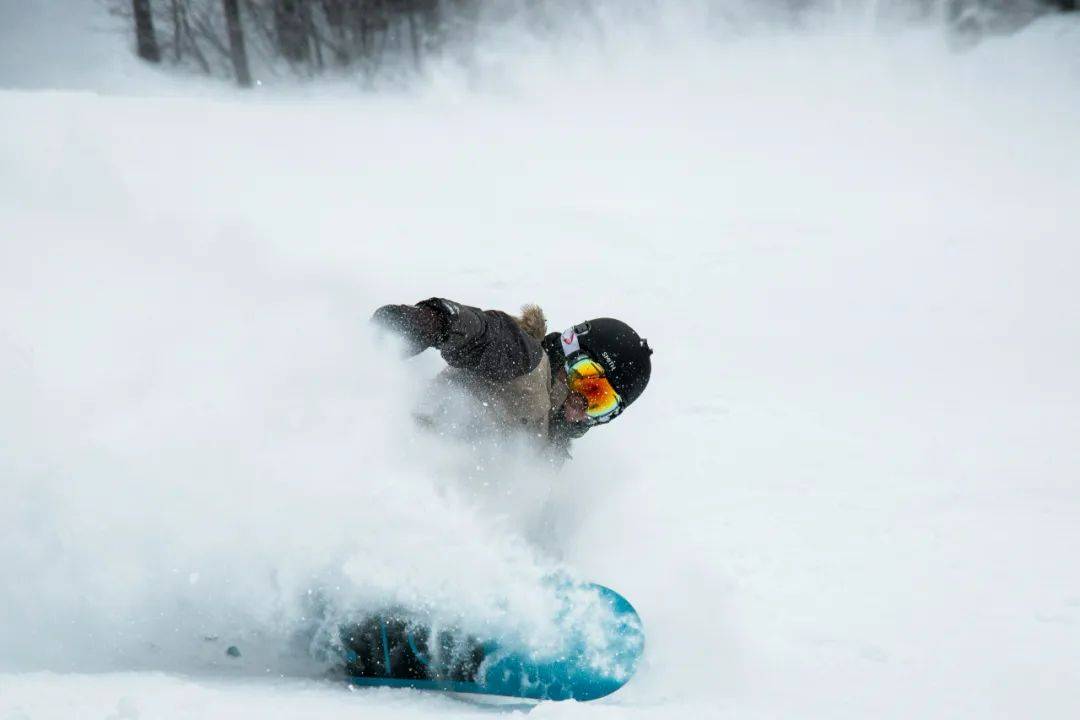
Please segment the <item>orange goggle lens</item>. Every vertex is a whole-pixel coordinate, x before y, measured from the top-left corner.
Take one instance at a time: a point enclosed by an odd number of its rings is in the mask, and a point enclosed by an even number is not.
[[[588,357],[584,357],[571,364],[568,368],[568,385],[570,390],[583,396],[587,400],[586,416],[596,419],[604,417],[618,410],[622,402],[620,397],[611,384],[604,375],[604,369],[597,363]]]

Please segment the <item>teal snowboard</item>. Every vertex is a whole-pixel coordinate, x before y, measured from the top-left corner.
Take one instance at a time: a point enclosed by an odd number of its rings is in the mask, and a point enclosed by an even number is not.
[[[614,693],[632,677],[645,646],[641,620],[626,598],[600,584],[576,585],[572,601],[568,593],[557,624],[564,636],[556,652],[533,650],[522,644],[470,636],[451,629],[433,629],[408,613],[388,611],[340,629],[340,648],[349,682],[357,685],[402,687],[547,700],[591,700]]]

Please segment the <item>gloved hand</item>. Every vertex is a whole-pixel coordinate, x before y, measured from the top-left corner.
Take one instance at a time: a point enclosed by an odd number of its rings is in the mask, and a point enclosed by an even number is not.
[[[380,327],[395,333],[404,339],[406,346],[406,356],[413,356],[430,347],[436,346],[446,338],[449,320],[445,315],[427,304],[419,306],[407,305],[385,305],[376,310],[371,321]]]

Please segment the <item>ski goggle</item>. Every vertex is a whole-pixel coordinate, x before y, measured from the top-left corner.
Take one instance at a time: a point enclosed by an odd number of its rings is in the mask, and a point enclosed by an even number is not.
[[[570,390],[584,397],[587,403],[585,413],[591,423],[605,423],[615,418],[623,409],[623,401],[605,376],[603,367],[582,352],[575,358],[568,358],[566,365],[568,386]]]

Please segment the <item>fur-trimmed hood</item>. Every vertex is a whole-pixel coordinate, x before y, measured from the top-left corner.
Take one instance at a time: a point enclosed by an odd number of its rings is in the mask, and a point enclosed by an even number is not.
[[[533,304],[527,304],[521,307],[521,315],[514,318],[521,329],[528,335],[538,342],[542,342],[547,333],[547,321],[543,311],[539,305]]]

